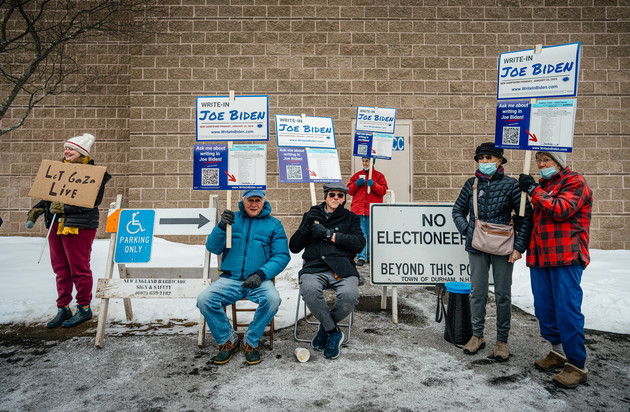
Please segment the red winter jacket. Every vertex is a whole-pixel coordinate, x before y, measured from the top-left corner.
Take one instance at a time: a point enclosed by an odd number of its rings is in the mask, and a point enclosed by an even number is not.
[[[353,197],[351,205],[351,211],[360,216],[369,216],[370,203],[382,203],[387,190],[388,189],[387,182],[383,174],[373,169],[372,174],[372,179],[374,183],[370,190],[370,194],[367,194],[367,188],[368,172],[362,169],[351,177],[349,184],[348,182],[349,194]],[[365,175],[365,181],[363,185],[357,186],[355,182],[358,180],[360,175]]]
[[[582,175],[567,168],[563,169],[553,176],[549,180],[541,179],[540,184],[532,193],[532,201],[534,209],[533,222],[533,230],[527,255],[527,266],[542,267],[553,267],[580,264],[584,269],[590,263],[590,257],[588,247],[592,206],[593,200],[591,191]]]

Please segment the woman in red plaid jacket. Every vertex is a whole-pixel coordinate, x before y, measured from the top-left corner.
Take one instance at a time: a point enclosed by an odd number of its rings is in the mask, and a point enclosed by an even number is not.
[[[592,204],[592,192],[581,174],[571,170],[566,165],[566,154],[559,152],[536,152],[536,162],[542,178],[537,184],[532,176],[521,174],[519,181],[520,189],[530,194],[534,210],[533,231],[527,253],[526,264],[530,267],[531,285],[534,298],[534,305],[542,336],[551,343],[552,349],[546,357],[536,360],[534,365],[539,369],[547,371],[563,368],[562,372],[552,377],[554,384],[572,389],[587,380],[587,371],[585,367],[586,353],[584,333],[584,317],[581,311],[583,293],[580,284],[582,273],[590,261],[588,246]]]

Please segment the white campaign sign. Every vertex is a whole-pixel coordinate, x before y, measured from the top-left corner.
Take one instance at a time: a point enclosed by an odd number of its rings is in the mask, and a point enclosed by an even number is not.
[[[391,108],[373,107],[357,106],[357,112],[356,131],[375,132],[394,134],[396,115],[396,108]]]
[[[331,117],[321,117],[307,116],[303,117],[295,115],[275,115],[277,146],[304,147],[329,148],[336,148],[333,121]]]
[[[266,186],[266,145],[234,145],[228,152],[228,173],[230,178],[234,178],[234,181],[228,180],[228,186],[253,185]]]
[[[228,96],[212,96],[196,97],[196,141],[252,141],[269,140],[268,96],[237,96],[231,101]]]
[[[378,285],[432,285],[454,281],[469,282],[470,269],[468,255],[465,249],[465,237],[458,232],[452,218],[452,204],[427,205],[419,204],[372,204],[370,213],[371,283]]]
[[[498,73],[497,99],[515,99],[553,97],[569,97],[577,95],[580,57],[580,42],[568,44],[544,47],[540,53],[535,53],[534,49],[503,53],[499,56]]]

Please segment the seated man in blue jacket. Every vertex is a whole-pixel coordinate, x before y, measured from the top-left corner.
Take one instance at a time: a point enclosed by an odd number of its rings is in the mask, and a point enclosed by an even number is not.
[[[266,327],[277,312],[282,300],[272,281],[286,266],[290,259],[285,231],[280,221],[271,216],[271,206],[265,199],[265,192],[261,190],[250,190],[243,193],[243,198],[236,213],[226,209],[222,214],[220,221],[207,238],[206,247],[208,251],[217,255],[221,254],[220,277],[198,296],[197,305],[205,319],[212,334],[219,347],[219,352],[212,361],[216,364],[226,364],[242,345],[247,364],[256,364],[261,361],[258,345]],[[242,342],[232,327],[222,308],[244,298],[259,304]],[[226,249],[226,228],[228,224],[232,225],[232,248]]]
[[[290,240],[289,249],[295,254],[304,249],[303,258],[304,262],[303,267],[299,274],[300,292],[306,304],[314,315],[320,322],[319,330],[312,342],[313,349],[323,351],[326,358],[337,359],[344,336],[337,324],[351,313],[358,302],[359,290],[358,291],[359,275],[354,262],[355,255],[364,248],[366,241],[362,231],[359,216],[344,208],[348,187],[340,183],[325,183],[324,188],[325,201],[321,204],[313,206],[303,217],[301,224]],[[335,289],[336,299],[333,307],[330,311],[323,295],[323,289]]]

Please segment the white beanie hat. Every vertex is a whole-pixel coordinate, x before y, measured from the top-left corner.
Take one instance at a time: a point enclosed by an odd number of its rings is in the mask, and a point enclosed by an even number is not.
[[[551,158],[563,169],[566,167],[567,163],[567,158],[566,153],[562,152],[553,152],[539,151],[538,153],[537,151],[535,157],[538,158],[539,156],[544,154],[549,156]]]
[[[89,156],[89,154],[91,147],[95,141],[95,137],[93,135],[86,133],[82,134],[84,135],[74,137],[67,140],[64,144],[64,148],[67,147],[75,150],[85,156]]]

